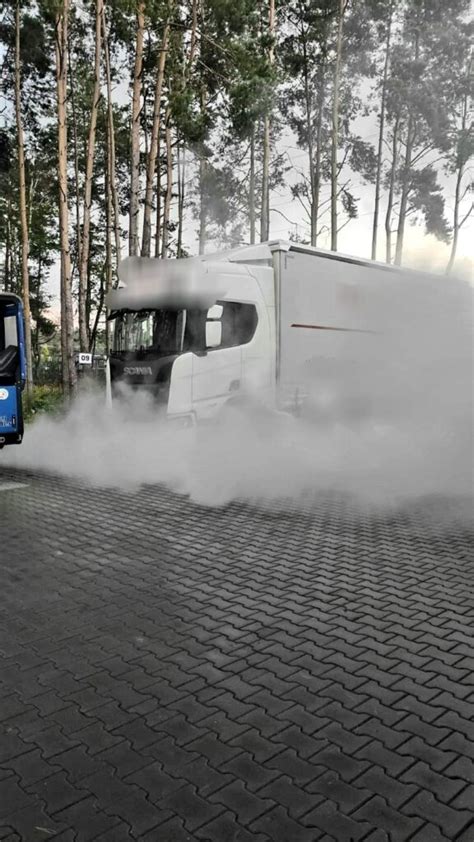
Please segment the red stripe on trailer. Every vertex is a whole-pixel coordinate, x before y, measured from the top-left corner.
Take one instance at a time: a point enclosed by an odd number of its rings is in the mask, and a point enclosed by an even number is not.
[[[318,330],[322,330],[344,332],[351,332],[368,334],[372,334],[376,333],[375,331],[340,327],[320,325],[304,324],[293,323],[291,326],[293,328],[298,328]]]

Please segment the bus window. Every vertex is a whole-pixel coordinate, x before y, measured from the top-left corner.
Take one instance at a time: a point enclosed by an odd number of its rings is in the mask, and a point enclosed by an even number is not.
[[[3,335],[4,344],[3,342],[4,349],[11,345],[18,346],[17,323],[16,316],[5,316],[3,322],[3,328],[4,326]]]

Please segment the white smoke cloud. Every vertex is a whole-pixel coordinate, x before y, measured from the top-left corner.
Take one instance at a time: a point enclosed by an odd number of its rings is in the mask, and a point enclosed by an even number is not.
[[[466,284],[443,278],[431,282],[414,275],[401,284],[394,274],[393,280],[376,288],[362,285],[363,318],[377,327],[377,335],[343,338],[338,359],[324,369],[315,359],[306,370],[311,412],[299,419],[255,404],[249,409],[228,409],[214,424],[181,430],[166,422],[146,400],[135,393],[108,410],[98,394],[82,395],[64,418],[41,417],[27,428],[22,446],[4,451],[6,463],[65,474],[101,486],[128,488],[159,482],[206,505],[222,505],[236,498],[255,499],[303,498],[332,491],[347,493],[372,506],[431,494],[473,496],[473,427],[472,289]]]

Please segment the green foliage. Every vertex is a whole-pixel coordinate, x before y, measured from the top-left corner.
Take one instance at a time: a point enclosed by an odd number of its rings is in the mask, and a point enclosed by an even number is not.
[[[11,141],[7,131],[3,127],[0,131],[0,174],[8,172],[11,164],[12,148]]]
[[[40,415],[48,414],[51,415],[59,415],[63,409],[64,405],[64,400],[62,390],[59,386],[47,385],[33,386],[33,391],[31,399],[27,399],[26,394],[23,399],[24,419],[27,424],[32,421]]]
[[[268,0],[206,0],[197,4],[196,50],[190,60],[193,0],[145,0],[143,87],[141,116],[141,171],[143,179],[152,126],[154,90],[165,22],[171,24],[161,108],[160,151],[153,193],[153,226],[158,200],[163,208],[167,185],[165,118],[170,126],[173,162],[172,209],[168,224],[170,255],[178,251],[178,174],[184,187],[184,228],[194,227],[193,217],[205,216],[207,236],[220,246],[249,241],[251,212],[258,218],[261,189],[263,121],[270,114],[272,146],[270,181],[273,198],[282,185],[306,214],[301,240],[327,228],[327,199],[331,170],[332,109],[339,0],[277,0],[276,39],[268,33]],[[379,115],[387,29],[393,13],[382,168],[382,195],[390,183],[393,133],[397,129],[393,214],[395,224],[404,198],[406,219],[446,242],[454,233],[445,216],[445,191],[439,176],[443,169],[451,184],[462,174],[460,196],[469,196],[469,162],[474,153],[474,136],[465,105],[472,93],[472,23],[468,16],[469,0],[363,0],[349,3],[344,16],[338,135],[340,225],[358,217],[359,186],[373,184],[377,166],[374,124]],[[57,341],[50,289],[59,263],[57,153],[57,120],[55,96],[55,16],[61,11],[62,0],[27,0],[21,3],[21,91],[25,141],[32,331],[36,372],[41,377],[47,347]],[[69,33],[68,136],[70,239],[74,295],[77,289],[87,143],[93,86],[95,2],[70,3]],[[0,285],[20,290],[20,254],[17,144],[13,97],[16,0],[5,0],[0,15],[0,47],[2,54],[0,149]],[[130,83],[134,60],[138,0],[116,0],[106,5],[112,85],[116,175],[122,242],[130,203]],[[103,85],[98,117],[92,194],[91,237],[87,297],[90,330],[101,334],[105,288],[116,260],[114,237],[107,243],[108,198],[107,103]],[[186,172],[177,171],[178,152],[186,152]],[[269,63],[269,46],[274,47],[275,64]]]
[[[412,173],[410,195],[413,209],[425,222],[426,231],[445,243],[449,243],[449,227],[444,215],[445,203],[437,178],[437,174],[433,167],[427,166],[421,170],[417,170]]]

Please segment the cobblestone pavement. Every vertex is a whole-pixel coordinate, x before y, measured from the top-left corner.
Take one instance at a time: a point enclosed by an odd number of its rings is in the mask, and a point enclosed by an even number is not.
[[[472,643],[472,547],[468,527],[445,518],[446,500],[370,517],[339,498],[315,501],[311,506],[252,506],[240,502],[221,509],[202,508],[159,487],[128,494],[92,489],[51,477],[1,473],[0,508],[0,840],[121,841],[284,842],[411,840],[421,842],[474,841],[474,667]]]

